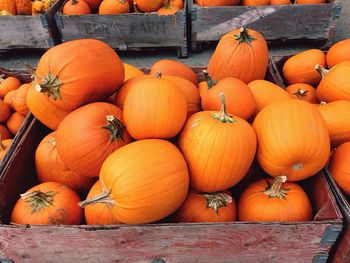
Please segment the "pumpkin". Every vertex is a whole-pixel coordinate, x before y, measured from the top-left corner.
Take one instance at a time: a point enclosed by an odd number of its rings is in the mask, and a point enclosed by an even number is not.
[[[17,89],[12,98],[12,104],[14,109],[19,113],[25,116],[29,111],[26,101],[26,98],[28,91],[32,85],[31,83],[26,83],[28,84],[24,84]]]
[[[179,12],[179,7],[176,7],[178,6],[172,4],[171,0],[166,0],[166,2],[164,6],[159,9],[158,8],[158,12],[157,10],[158,15],[174,15],[178,10]]]
[[[104,161],[112,152],[130,142],[131,139],[124,126],[122,115],[122,111],[114,105],[103,102],[96,102],[81,107],[67,115],[58,127],[56,137],[56,145],[58,154],[61,158],[65,166],[77,174],[82,176],[97,177]]]
[[[318,64],[325,67],[326,62],[326,58],[324,53],[318,49],[310,49],[299,53],[289,58],[284,64],[282,69],[283,75],[285,79],[288,84],[304,83],[312,85],[316,85],[321,81],[321,77],[315,69],[315,66]]]
[[[165,1],[166,0],[151,0],[153,1],[145,0],[134,0],[134,2],[137,6],[137,9],[143,12],[154,12],[158,10],[158,9],[164,5]]]
[[[0,122],[4,122],[8,120],[8,119],[11,114],[11,110],[9,105],[4,102],[4,101],[0,99]]]
[[[58,109],[69,112],[81,106],[94,101],[103,100],[113,94],[120,86],[124,80],[124,67],[119,57],[110,46],[101,41],[93,39],[81,39],[63,43],[48,50],[41,58],[39,62],[35,73],[36,77],[35,85],[37,90],[37,95],[44,93],[45,97],[40,96],[40,100],[46,99],[41,105],[37,105],[39,102],[28,103],[28,95],[27,98],[27,103],[30,110],[36,117],[48,127],[52,127],[56,120],[47,119],[48,109],[43,107],[43,103],[47,104],[51,104]],[[34,100],[39,100],[39,98],[31,98]],[[60,58],[58,63],[57,57]]]
[[[234,199],[228,191],[212,193],[199,193],[195,191],[190,191],[186,199],[183,204],[176,213],[175,217],[175,221],[178,222],[194,223],[199,222],[231,222],[236,220],[236,207]]]
[[[26,117],[17,112],[13,112],[7,120],[6,124],[8,129],[12,134],[16,135],[20,128],[21,128],[23,121],[24,123],[25,118]]]
[[[32,15],[36,15],[41,14],[45,12],[44,7],[44,2],[41,1],[41,0],[37,0],[33,2],[32,3]]]
[[[83,0],[69,0],[64,4],[62,12],[65,15],[76,15],[91,14],[91,10],[89,5]]]
[[[296,0],[295,3],[296,4],[321,4],[326,3],[327,0]]]
[[[270,0],[270,5],[281,5],[292,4],[291,1],[292,0]]]
[[[2,98],[3,99],[8,92],[12,90],[15,90],[21,86],[21,82],[16,78],[14,77],[9,77],[5,79],[4,80],[1,76],[0,79],[0,98]]]
[[[95,13],[97,12],[102,1],[103,0],[84,0],[89,6],[92,12]]]
[[[177,135],[180,131],[185,123],[187,112],[187,107],[186,98],[176,84],[171,81],[161,78],[161,74],[157,73],[153,78],[143,78],[135,83],[129,91],[124,104],[123,115],[127,129],[130,135],[137,140],[151,138],[168,139]]]
[[[342,191],[343,191],[348,195],[350,195],[350,141],[349,141],[342,144],[338,147],[336,149],[332,155],[331,157],[330,164],[329,168],[332,176]]]
[[[11,222],[18,224],[29,224],[70,225],[79,225],[82,221],[82,209],[77,204],[80,200],[79,196],[74,191],[62,184],[54,182],[46,182],[33,187],[23,194],[21,196],[13,208],[11,215]]]
[[[0,135],[0,161],[2,161],[9,149],[12,144],[13,140],[14,139],[4,139],[1,133]]]
[[[98,202],[94,203],[92,202],[85,206],[84,205],[84,210],[85,220],[87,225],[111,225],[120,224],[120,221],[119,221],[114,217],[113,212],[113,206],[112,206],[108,203]],[[103,192],[107,192],[107,190],[103,184],[102,186],[100,180],[98,180],[93,186],[90,190],[86,198],[89,200],[99,195]]]
[[[129,64],[123,63],[125,71],[125,74],[124,83],[128,80],[137,76],[141,76],[146,74],[141,70]]]
[[[184,7],[184,1],[182,0],[171,0],[171,5],[176,6],[180,9],[183,9]]]
[[[282,175],[286,175],[289,181],[297,181],[305,179],[315,174],[323,168],[327,162],[330,151],[330,147],[329,134],[325,122],[315,106],[305,101],[289,99],[272,103],[268,105],[257,114],[253,124],[258,140],[257,160],[265,172],[274,177]]]
[[[256,108],[257,112],[261,111],[264,107],[274,102],[287,99],[290,98],[288,94],[285,90],[273,83],[265,80],[256,80],[249,83],[248,86],[252,93],[255,99],[256,103]]]
[[[246,83],[246,84],[257,79],[264,79],[268,64],[268,48],[264,37],[258,32],[251,29],[240,28],[229,32],[221,38],[208,64],[208,71],[212,78],[217,81],[227,77],[234,77],[239,79]]]
[[[350,101],[340,100],[321,105],[318,108],[318,109],[322,116],[327,126],[329,133],[332,147],[336,147],[345,142],[350,140]]]
[[[320,101],[330,102],[338,100],[350,100],[350,61],[344,61],[339,63],[330,70],[326,70],[320,65],[316,65],[316,68],[322,77],[322,79],[317,88],[317,95]]]
[[[12,90],[10,91],[5,95],[4,100],[3,100],[5,104],[9,105],[12,110],[13,108],[13,98],[16,92],[16,90]]]
[[[130,13],[130,7],[128,2],[126,1],[128,0],[103,0],[101,3],[100,7],[99,5],[99,14],[117,14]]]
[[[273,179],[261,179],[248,186],[244,191],[240,197],[238,205],[238,215],[239,221],[261,221],[270,222],[274,221],[281,222],[306,221],[312,220],[312,208],[310,200],[304,190],[298,185],[296,183],[286,182],[287,178],[286,176],[280,176]]]
[[[124,223],[131,224],[149,223],[157,221],[168,216],[177,210],[181,206],[187,195],[189,183],[188,171],[186,163],[180,152],[174,145],[167,141],[156,139],[148,139],[134,142],[120,148],[111,154],[104,162],[99,175],[100,181],[104,183],[105,189],[100,195],[79,204],[84,207],[92,203],[102,203],[111,205],[114,218]]]
[[[248,120],[256,110],[256,103],[254,97],[252,93],[246,84],[242,81],[236,78],[229,77],[222,80],[213,85],[214,81],[210,79],[209,75],[205,70],[204,73],[208,81],[208,89],[201,93],[201,100],[202,109],[206,111],[219,111],[221,107],[220,99],[218,100],[219,95],[222,91],[225,94],[227,111],[229,114],[237,116],[246,120]]]
[[[270,4],[270,0],[242,0],[242,5],[245,6],[255,6],[268,5]]]
[[[16,1],[14,0],[0,0],[0,10],[6,11],[11,14],[14,15],[16,15],[17,10],[16,7]]]
[[[50,8],[50,7],[54,5],[54,3],[58,0],[42,0],[44,4],[44,11],[48,11]],[[83,1],[87,2],[90,0],[85,0]],[[92,0],[95,1],[97,0]]]
[[[306,101],[312,103],[318,103],[318,100],[316,90],[314,87],[308,84],[300,83],[296,83],[298,84],[293,84],[288,86],[286,89],[286,90],[291,97],[292,98]]]
[[[6,126],[5,126],[2,124],[0,124],[0,135],[3,140],[7,139],[11,139],[12,137],[9,131]]]
[[[56,132],[52,132],[43,138],[37,148],[35,154],[35,164],[36,172],[38,179],[39,183],[50,182],[55,182],[63,184],[67,186],[78,193],[86,193],[91,187],[94,183],[96,179],[78,175],[66,167],[57,152],[56,143]]]
[[[16,5],[17,15],[31,15],[32,13],[32,4],[31,0],[14,0],[16,1]]]
[[[176,76],[184,78],[190,81],[197,86],[198,82],[197,77],[195,73],[191,68],[184,64],[174,60],[159,60],[151,66],[149,75],[154,75],[158,72],[159,72],[165,75]]]
[[[254,158],[256,150],[256,137],[253,129],[245,120],[236,116],[232,117],[227,114],[224,93],[220,93],[220,98],[222,106],[220,112],[216,112],[204,111],[193,114],[188,120],[179,138],[178,145],[186,160],[190,171],[190,184],[193,189],[203,192],[213,192],[225,190],[237,184],[245,175],[248,171]]]
[[[234,6],[239,4],[240,2],[240,0],[206,0],[194,0],[195,4],[197,4],[201,6]]]
[[[327,64],[329,68],[331,68],[335,66],[337,64],[344,61],[349,60],[350,60],[350,39],[346,39],[344,40],[339,42],[333,45],[328,51],[326,57]]]

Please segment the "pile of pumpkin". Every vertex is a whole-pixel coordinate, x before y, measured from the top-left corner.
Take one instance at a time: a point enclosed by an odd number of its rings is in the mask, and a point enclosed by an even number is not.
[[[42,13],[44,13],[49,10],[49,8],[58,0],[4,0],[0,0],[0,16],[3,15],[36,15]]]
[[[194,3],[199,5],[202,6],[237,6],[235,5],[252,6],[273,5],[277,5],[298,4],[322,4],[327,3],[327,0],[194,0]]]
[[[331,146],[335,140],[331,123],[324,119],[321,108],[304,100],[305,96],[295,98],[276,85],[264,79],[268,64],[268,48],[263,36],[255,31],[242,28],[228,33],[221,39],[204,72],[206,80],[198,83],[198,77],[190,67],[176,61],[162,60],[154,63],[148,75],[129,65],[123,65],[118,56],[109,46],[97,40],[86,39],[67,42],[50,49],[41,58],[35,72],[35,79],[27,94],[26,101],[31,112],[53,132],[43,139],[36,150],[35,161],[39,184],[22,194],[12,211],[11,221],[20,224],[81,224],[84,220],[87,224],[150,223],[167,218],[173,222],[213,222],[238,220],[243,221],[303,221],[312,220],[313,214],[309,197],[297,182],[317,174],[328,162]],[[230,191],[247,176],[255,158],[266,174],[257,176],[258,180],[247,185],[237,201]],[[297,72],[287,66],[296,58],[291,58],[285,65],[285,78],[289,73],[305,75],[302,69]],[[333,94],[339,93],[334,86]],[[338,68],[338,63],[330,73]],[[341,136],[350,135],[348,131]]]
[[[63,5],[62,13],[66,15],[79,15],[95,13],[102,14],[121,14],[135,12],[135,13],[148,12],[156,12],[160,15],[171,15],[175,14],[179,10],[184,8],[184,0],[151,0],[153,1],[145,0],[69,0]]]

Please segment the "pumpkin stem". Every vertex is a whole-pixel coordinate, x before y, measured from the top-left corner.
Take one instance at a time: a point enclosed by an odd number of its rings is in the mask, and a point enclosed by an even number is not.
[[[79,202],[78,205],[82,208],[87,207],[85,206],[97,203],[104,203],[111,207],[115,205],[117,203],[110,197],[111,191],[112,190],[107,189],[104,184],[102,180],[101,179],[102,193],[96,196],[86,200]]]
[[[276,198],[285,199],[286,194],[287,196],[288,189],[281,189],[283,182],[284,184],[287,180],[287,177],[285,176],[279,176],[275,178],[274,179],[272,183],[272,184],[267,181],[267,187],[263,194],[265,194],[269,196],[269,198]]]
[[[239,42],[238,44],[245,43],[250,44],[252,41],[257,40],[255,38],[249,35],[248,31],[245,27],[241,27],[239,31],[240,31],[240,34],[236,35],[234,35]]]
[[[213,112],[212,117],[224,123],[229,123],[238,122],[235,119],[227,114],[226,106],[225,97],[223,92],[222,92],[218,95],[220,96],[221,104],[221,108],[219,113],[214,113]]]
[[[141,13],[141,12],[138,8],[136,3],[134,2],[133,1],[134,13]]]
[[[59,193],[52,191],[46,192],[46,193],[39,191],[32,191],[22,194],[20,194],[21,198],[30,205],[31,209],[31,214],[38,212],[42,209],[47,208],[45,207],[53,206],[54,196]]]
[[[325,68],[318,64],[315,66],[316,71],[322,76],[323,79],[327,74],[328,74],[330,70],[325,69]]]
[[[303,98],[307,96],[307,94],[309,91],[297,88],[299,89],[295,92],[293,94],[297,96],[298,99],[302,100]]]
[[[118,120],[115,116],[111,115],[107,115],[106,117],[108,124],[104,126],[101,128],[108,129],[111,134],[110,139],[111,142],[115,140],[115,139],[119,139],[124,140],[123,136],[123,132],[125,128],[121,121]]]
[[[170,9],[171,7],[171,6],[170,4],[171,0],[166,0],[165,7],[166,9]]]
[[[217,83],[218,82],[212,79],[207,71],[208,70],[203,70],[203,73],[206,79],[206,81],[208,85],[208,89],[209,89],[216,85]]]
[[[162,77],[162,73],[160,72],[156,72],[154,76],[154,78],[160,79]]]
[[[226,207],[227,204],[232,203],[232,197],[229,195],[225,193],[219,192],[215,192],[217,193],[203,193],[199,195],[203,196],[206,199],[207,203],[206,207],[214,209],[215,212],[218,213],[219,208],[224,207]]]
[[[74,5],[78,4],[78,1],[76,0],[72,0],[72,5]]]
[[[328,103],[324,101],[322,101],[321,100],[320,105],[326,105]]]

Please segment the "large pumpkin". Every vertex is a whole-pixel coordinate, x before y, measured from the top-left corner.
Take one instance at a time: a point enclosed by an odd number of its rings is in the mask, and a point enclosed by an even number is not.
[[[171,138],[177,135],[180,131],[185,123],[187,112],[187,106],[186,99],[182,92],[174,82],[161,78],[161,74],[157,74],[152,78],[143,78],[135,83],[128,93],[124,105],[123,114],[127,129],[131,136],[137,140],[149,138]]]
[[[328,68],[332,68],[332,67],[341,62],[348,60],[350,60],[350,39],[345,39],[345,40],[338,42],[331,47],[328,51],[326,57],[327,64]]]
[[[231,6],[238,5],[240,2],[240,0],[206,0],[194,0],[195,4],[197,4],[201,6]]]
[[[264,221],[269,222],[274,221],[281,222],[304,221],[308,221],[312,220],[312,208],[311,203],[307,195],[303,189],[295,183],[286,182],[287,178],[286,176],[275,177],[275,180],[267,179],[262,179],[248,186],[240,197],[238,205],[238,215],[239,221]]]
[[[348,195],[350,195],[350,141],[340,145],[333,153],[330,162],[330,171],[332,176],[340,188]]]
[[[273,103],[265,107],[256,117],[253,126],[256,132],[258,140],[257,160],[263,169],[270,175],[274,177],[282,175],[286,175],[289,181],[297,181],[305,179],[315,174],[323,168],[327,162],[330,152],[330,147],[329,134],[325,122],[315,106],[307,102],[299,100],[289,99]]]
[[[33,187],[23,194],[21,196],[12,210],[11,218],[11,222],[19,224],[34,224],[67,225],[81,225],[83,215],[82,210],[78,205],[80,198],[76,193],[65,185],[54,182],[46,182]]]
[[[204,111],[196,113],[189,118],[180,136],[178,144],[189,166],[191,185],[192,188],[202,192],[212,192],[225,190],[237,184],[245,175],[248,171],[254,158],[256,150],[256,137],[253,129],[245,120],[235,116],[232,117],[227,114],[223,94],[221,94],[221,99],[222,107],[220,112],[216,112]]]
[[[208,71],[212,78],[217,81],[227,77],[235,77],[247,83],[257,79],[264,79],[268,64],[268,48],[264,37],[258,32],[251,29],[240,28],[229,32],[221,38],[208,64]]]
[[[131,143],[117,150],[108,157],[104,163],[100,172],[100,181],[104,183],[105,189],[101,195],[81,203],[80,206],[85,206],[91,203],[103,202],[112,206],[112,212],[115,218],[124,223],[133,224],[148,223],[156,221],[168,216],[180,207],[187,195],[189,182],[187,165],[179,150],[172,144],[168,141],[156,139],[150,139],[146,140],[142,140]]]
[[[145,0],[134,0],[134,4],[136,4],[138,10],[142,11],[143,12],[153,12],[157,11],[160,7],[164,5],[165,1],[166,0],[151,0],[153,1]]]
[[[132,141],[124,126],[122,115],[122,111],[114,105],[103,102],[96,102],[84,106],[72,112],[62,121],[57,130],[56,139],[56,143],[57,151],[65,166],[81,176],[97,177],[104,160],[113,152],[117,149]]]

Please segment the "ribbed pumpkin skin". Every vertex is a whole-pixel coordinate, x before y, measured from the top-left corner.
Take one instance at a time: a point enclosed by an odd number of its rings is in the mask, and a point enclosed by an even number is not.
[[[166,0],[151,0],[153,1],[145,0],[134,0],[134,3],[136,3],[139,10],[143,12],[154,12],[158,10],[158,9],[164,5],[165,1]]]
[[[100,7],[99,5],[99,14],[117,14],[130,13],[130,8],[129,3],[125,0],[104,0],[101,3]]]
[[[32,4],[31,0],[15,0],[16,3],[16,8],[18,16],[19,15],[31,15],[32,13]]]
[[[270,175],[274,177],[282,175],[286,175],[289,181],[297,181],[302,180],[314,175],[324,167],[329,157],[330,151],[330,147],[329,134],[325,122],[315,106],[309,103],[303,101],[290,99],[273,103],[265,107],[256,117],[253,124],[258,140],[257,160],[263,169]]]
[[[251,126],[244,120],[238,117],[233,118],[238,122],[230,123],[224,123],[212,117],[213,112],[203,111],[193,115],[188,119],[179,139],[178,145],[186,160],[189,168],[191,185],[192,188],[202,192],[212,192],[225,190],[237,184],[245,175],[248,171],[254,158],[256,150],[256,136]]]
[[[324,53],[320,50],[316,49],[311,49],[299,53],[289,58],[285,63],[282,69],[284,77],[288,84],[304,83],[312,85],[316,85],[320,82],[321,78],[320,74],[316,71],[315,66],[318,64],[325,67],[326,62],[326,58]]]
[[[57,144],[57,151],[63,162],[69,169],[82,176],[97,177],[104,160],[113,152],[117,149],[131,142],[132,140],[125,128],[119,130],[121,138],[116,137],[112,140],[111,132],[107,129],[102,127],[108,125],[106,117],[110,115],[114,116],[123,125],[122,111],[114,105],[102,102],[96,102],[84,106],[71,113],[62,121],[57,130],[56,140]]]
[[[139,69],[129,64],[123,63],[125,71],[125,74],[124,83],[128,80],[137,76],[141,76],[145,75],[145,73]]]
[[[350,101],[338,100],[340,101],[335,101],[327,104],[318,106],[318,109],[322,116],[327,126],[329,133],[332,147],[336,147],[343,143],[350,140]]]
[[[270,0],[242,0],[242,5],[245,6],[255,6],[268,5],[270,4]]]
[[[215,1],[209,0],[195,0],[194,2],[199,5],[202,6],[231,6],[238,5],[240,2],[240,0],[213,0]]]
[[[350,60],[350,39],[345,39],[345,40],[338,42],[331,47],[327,53],[326,58],[328,68],[331,68],[337,64],[344,61],[349,60]]]
[[[186,163],[180,152],[174,145],[167,141],[155,139],[149,139],[131,143],[119,149],[110,155],[103,164],[100,174],[100,178],[104,183],[107,189],[111,189],[111,195],[116,202],[113,208],[114,217],[125,223],[136,224],[153,222],[161,219],[169,215],[179,208],[185,199],[187,195],[189,183],[188,171]]]
[[[212,111],[219,111],[221,107],[219,96],[220,92],[224,92],[226,99],[227,113],[240,117],[247,120],[251,117],[256,110],[256,103],[253,95],[248,86],[242,81],[236,78],[229,77],[221,80],[214,86],[209,89],[205,90],[201,95],[202,100],[201,103],[203,110]]]
[[[65,185],[69,187],[78,193],[86,193],[91,187],[94,183],[96,179],[78,175],[65,167],[61,159],[57,153],[56,144],[56,132],[52,132],[43,138],[36,150],[35,155],[35,164],[37,176],[40,183],[49,182],[57,182]]]
[[[256,80],[249,83],[248,86],[252,93],[255,99],[256,103],[256,108],[257,112],[261,111],[264,107],[274,102],[287,99],[290,98],[288,94],[285,90],[273,83],[265,80]]]
[[[186,199],[183,204],[176,213],[175,220],[177,222],[185,222],[189,223],[204,222],[231,222],[236,220],[236,215],[237,215],[235,202],[231,195],[228,191],[222,192],[228,195],[232,198],[232,202],[225,205],[227,206],[220,207],[217,212],[213,208],[207,207],[208,202],[207,202],[206,198],[199,193],[195,191],[190,191]]]
[[[93,204],[90,204],[84,207],[84,212],[85,220],[87,225],[109,225],[120,224],[120,223],[114,216],[112,211],[112,207],[107,204],[103,203],[97,203]],[[102,187],[100,181],[98,180],[93,186],[90,190],[87,196],[87,199],[89,199],[101,194],[102,190]]]
[[[169,80],[154,77],[152,78],[146,78],[136,82],[128,93],[124,105],[123,114],[127,129],[130,134],[135,140],[156,138],[163,139],[168,139],[177,135],[180,131],[185,123],[187,112],[187,105],[185,97],[176,84]]]
[[[338,185],[341,189],[343,191],[347,194],[350,195],[350,141],[343,144],[342,144],[338,147],[337,148],[332,155],[330,163],[330,171],[332,176]]]
[[[319,84],[317,88],[317,94],[320,101],[330,102],[338,100],[346,100],[350,101],[350,60],[348,61],[344,61],[339,63],[329,71]]]
[[[287,87],[286,86],[286,90],[292,99],[297,99],[306,101],[310,103],[318,103],[318,100],[316,90],[314,87],[308,84],[300,83],[296,83],[298,84],[293,84]],[[302,96],[300,91],[305,92]]]
[[[220,40],[208,64],[208,71],[212,78],[217,81],[227,77],[235,77],[247,83],[257,79],[264,79],[268,63],[268,48],[265,40],[259,32],[249,29],[247,29],[248,34],[255,39],[248,43],[245,42],[239,43],[236,36],[241,33],[239,29],[236,29],[224,35]]]
[[[5,10],[9,12],[13,15],[16,15],[17,12],[16,7],[16,1],[14,0],[0,0],[0,10]]]
[[[44,208],[37,212],[33,213],[30,205],[21,198],[17,202],[12,212],[11,217],[11,222],[19,224],[47,224],[54,225],[52,224],[80,225],[82,220],[83,214],[82,209],[77,205],[80,199],[76,193],[65,185],[53,182],[49,182],[37,185],[26,192],[39,191],[46,193],[52,191],[56,193],[53,197],[53,201],[51,206]]]
[[[285,198],[272,198],[264,194],[264,192],[268,186],[267,181],[272,182],[272,179],[262,179],[248,186],[240,197],[238,205],[238,215],[239,221],[262,221],[269,222],[276,221],[281,222],[304,221],[308,221],[312,220],[312,209],[310,200],[302,188],[295,183],[287,182],[282,185],[282,189],[289,189]]]

